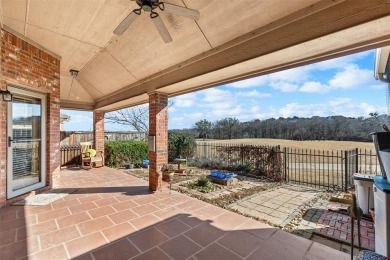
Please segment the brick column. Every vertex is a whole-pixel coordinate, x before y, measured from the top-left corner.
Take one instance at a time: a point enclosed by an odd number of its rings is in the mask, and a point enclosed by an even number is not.
[[[46,126],[47,138],[46,143],[47,155],[46,153],[47,175],[46,182],[47,186],[52,187],[57,181],[59,177],[61,160],[60,143],[60,106],[59,101],[60,99],[59,94],[60,96],[59,90],[47,95],[47,119]]]
[[[104,151],[104,142],[105,138],[104,133],[104,113],[103,111],[95,110],[93,112],[93,118],[94,144],[95,149],[99,151]]]
[[[168,163],[168,97],[166,94],[158,93],[149,94],[149,136],[155,136],[155,151],[149,151],[149,159],[150,163],[149,170],[149,189],[155,191],[157,190],[161,179],[161,165]]]
[[[2,98],[0,101],[0,208],[6,204],[7,172],[7,103],[2,101]]]

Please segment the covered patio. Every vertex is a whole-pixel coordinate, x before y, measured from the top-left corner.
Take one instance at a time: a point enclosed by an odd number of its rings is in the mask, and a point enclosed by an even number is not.
[[[70,1],[33,1],[23,0],[13,1],[1,0],[0,5],[1,49],[1,91],[3,98],[0,102],[0,206],[8,205],[25,197],[51,188],[59,176],[60,154],[59,147],[60,109],[93,110],[94,145],[96,150],[104,150],[104,115],[108,112],[145,103],[149,103],[149,158],[150,162],[149,183],[150,190],[158,190],[160,166],[167,162],[168,110],[167,104],[170,97],[299,66],[390,44],[390,2],[385,0],[369,1],[330,0],[274,1],[173,0],[163,4],[160,0]],[[173,40],[168,42],[167,37],[169,33]],[[14,97],[13,101],[8,98],[11,93]]]
[[[293,236],[277,229],[180,194],[170,194],[165,191],[160,192],[160,166],[168,161],[168,98],[202,89],[374,48],[390,45],[390,2],[386,0],[366,1],[334,0],[306,0],[296,1],[274,0],[243,1],[207,0],[174,0],[166,2],[181,8],[188,8],[199,11],[199,20],[157,10],[174,41],[164,44],[149,15],[143,12],[122,35],[113,34],[119,24],[142,3],[151,1],[110,0],[80,1],[0,0],[1,51],[0,89],[3,98],[0,105],[0,259],[61,259],[68,258],[93,259],[128,258],[151,259],[266,259],[344,259],[346,255],[313,242]],[[104,150],[104,113],[149,102],[149,153],[150,167],[148,183],[108,168],[95,169],[89,172],[71,169],[60,171],[60,108],[93,111],[94,146],[98,150]],[[16,201],[53,188],[75,191],[60,200],[46,206],[9,206]]]
[[[349,259],[349,255],[306,239],[289,234],[276,228],[178,193],[170,194],[167,189],[154,193],[150,193],[147,182],[114,169],[105,167],[87,171],[71,168],[62,171],[55,189],[64,189],[74,192],[46,206],[10,206],[0,210],[0,259],[151,259]]]

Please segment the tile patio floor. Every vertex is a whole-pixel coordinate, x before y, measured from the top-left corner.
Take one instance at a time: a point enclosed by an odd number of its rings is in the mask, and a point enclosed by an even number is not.
[[[285,232],[270,226],[181,194],[175,193],[170,194],[166,191],[150,193],[148,189],[148,183],[119,171],[105,167],[88,171],[75,169],[62,170],[60,179],[56,188],[78,189],[77,191],[47,206],[11,206],[0,209],[0,260],[17,259],[150,259],[156,260],[161,259],[295,259],[349,259],[348,255],[317,243]]]

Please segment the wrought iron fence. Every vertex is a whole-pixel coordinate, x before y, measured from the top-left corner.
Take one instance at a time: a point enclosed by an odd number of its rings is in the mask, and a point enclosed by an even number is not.
[[[197,144],[196,157],[209,159],[207,167],[212,168],[218,167],[248,169],[255,169],[258,173],[270,176],[281,178],[286,182],[331,190],[341,190],[345,191],[353,185],[353,173],[376,174],[381,174],[379,163],[377,159],[377,155],[372,150],[360,149],[354,149],[346,151],[329,151],[306,149],[285,148],[254,145],[236,145],[227,143],[212,143],[202,142]],[[79,165],[80,155],[80,146],[76,145],[66,145],[60,147],[61,153],[61,167],[72,165]]]
[[[79,165],[80,163],[80,157],[81,153],[80,146],[76,145],[66,145],[60,147],[61,155],[61,167],[72,165]]]
[[[328,151],[308,149],[283,148],[277,150],[280,154],[282,161],[281,166],[282,174],[286,182],[331,190],[348,190],[353,184],[353,173],[376,174],[380,174],[380,167],[375,152],[364,149],[354,149],[346,151]],[[198,158],[207,158],[210,160],[218,160],[224,163],[228,166],[233,166],[249,164],[254,168],[256,163],[259,164],[259,160],[253,158],[254,153],[249,151],[252,149],[258,149],[259,146],[249,145],[241,145],[200,142],[197,145],[197,154]],[[225,154],[222,158],[219,152],[221,147],[232,148],[227,150],[232,152]],[[257,158],[263,161],[264,158]],[[252,153],[252,157],[247,155]]]
[[[354,149],[346,151],[325,151],[305,149],[306,150],[300,149],[283,148],[284,160],[287,178],[288,182],[328,189],[341,190],[345,191],[349,188],[353,186],[353,173],[376,174],[380,174],[380,169],[376,154],[370,150],[360,149]]]

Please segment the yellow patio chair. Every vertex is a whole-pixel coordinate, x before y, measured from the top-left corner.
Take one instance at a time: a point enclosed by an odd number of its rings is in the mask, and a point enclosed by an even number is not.
[[[91,170],[94,163],[96,167],[98,162],[101,164],[101,167],[104,166],[104,151],[97,151],[93,149],[92,148],[92,143],[90,142],[80,142],[81,158],[81,164],[80,168],[85,169],[85,166],[89,166],[89,170],[90,168]]]

